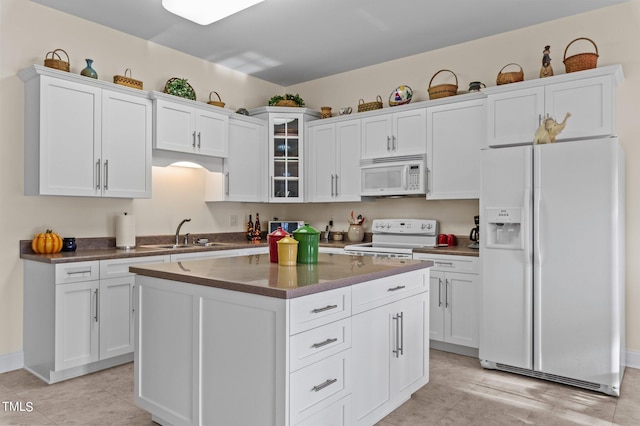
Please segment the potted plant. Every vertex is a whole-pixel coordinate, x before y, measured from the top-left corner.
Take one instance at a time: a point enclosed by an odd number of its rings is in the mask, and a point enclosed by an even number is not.
[[[268,106],[277,106],[298,107],[304,107],[306,102],[302,99],[297,92],[295,95],[286,93],[284,96],[280,95],[276,95],[270,98],[268,102]]]
[[[174,77],[168,80],[165,86],[164,92],[173,95],[192,100],[196,100],[196,95],[194,90],[192,86],[188,83],[187,79]]]

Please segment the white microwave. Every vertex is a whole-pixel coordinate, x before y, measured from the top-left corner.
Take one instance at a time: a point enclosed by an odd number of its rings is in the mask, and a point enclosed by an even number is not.
[[[383,159],[365,160],[361,161],[361,196],[390,196],[405,195],[426,194],[426,162],[424,156],[412,156],[389,159]]]

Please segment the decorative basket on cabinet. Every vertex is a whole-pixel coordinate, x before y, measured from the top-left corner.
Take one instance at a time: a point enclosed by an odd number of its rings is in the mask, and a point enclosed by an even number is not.
[[[143,89],[143,82],[139,80],[134,79],[130,76],[132,75],[131,71],[128,67],[125,71],[123,76],[119,75],[115,75],[113,78],[114,83],[141,90]],[[127,76],[127,71],[129,72],[129,76]]]
[[[221,101],[221,97],[220,96],[217,92],[213,91],[209,93],[209,100],[207,103],[211,105],[219,107],[224,108],[225,104],[225,103]],[[212,93],[213,94],[217,95],[218,101],[212,100],[211,97]]]
[[[70,64],[69,57],[66,51],[62,49],[55,49],[55,50],[48,52],[45,57],[44,64],[47,67],[57,69],[63,71],[69,72],[70,68]],[[66,55],[67,61],[63,61],[61,57],[57,52],[62,52]]]
[[[522,67],[518,64],[514,63],[510,63],[502,67],[497,76],[496,81],[496,85],[511,84],[509,83],[519,82],[524,80],[524,75]],[[520,71],[504,72],[502,71],[510,65],[514,65],[518,67]]]
[[[375,110],[383,108],[383,104],[382,99],[380,95],[378,95],[376,99],[376,101],[371,102],[367,102],[365,103],[363,99],[359,100],[358,108],[358,112],[362,112]]]
[[[596,68],[598,56],[598,47],[590,38],[580,37],[582,38],[577,38],[569,43],[565,49],[564,53],[563,62],[565,66],[566,73],[568,73]],[[580,53],[567,58],[566,55],[569,48],[573,43],[580,40],[585,40],[591,42],[595,48],[595,53]]]
[[[456,95],[457,93],[458,86],[458,82],[457,75],[453,71],[446,69],[442,69],[435,73],[430,80],[428,90],[430,100]],[[432,86],[432,82],[437,75],[442,72],[448,72],[454,75],[455,80],[455,84],[443,84]]]

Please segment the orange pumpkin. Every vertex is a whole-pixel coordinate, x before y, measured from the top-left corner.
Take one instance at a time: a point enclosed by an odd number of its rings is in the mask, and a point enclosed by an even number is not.
[[[33,251],[38,254],[44,254],[57,253],[61,251],[63,243],[62,239],[59,235],[48,229],[45,233],[39,233],[33,238],[31,246]]]

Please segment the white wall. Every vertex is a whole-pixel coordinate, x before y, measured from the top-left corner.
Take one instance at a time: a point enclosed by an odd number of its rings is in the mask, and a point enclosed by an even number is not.
[[[599,65],[622,63],[626,78],[618,91],[618,129],[627,154],[628,176],[628,259],[638,258],[638,252],[633,242],[640,238],[639,222],[640,197],[636,189],[640,149],[633,138],[640,130],[635,116],[640,88],[638,64],[640,56],[633,42],[639,39],[640,0],[468,43],[286,88],[274,85],[24,0],[1,0],[0,5],[0,200],[0,223],[5,244],[0,247],[0,350],[0,356],[20,352],[22,345],[22,263],[18,254],[18,243],[49,227],[65,236],[88,237],[114,236],[113,216],[123,211],[135,213],[138,235],[172,234],[181,218],[189,217],[193,220],[182,229],[190,233],[241,231],[249,213],[259,212],[264,224],[271,217],[306,220],[314,227],[323,229],[329,219],[334,218],[336,229],[346,229],[346,218],[352,209],[370,219],[378,217],[426,217],[440,220],[443,233],[467,234],[473,223],[473,215],[478,214],[478,201],[428,201],[418,198],[387,199],[364,203],[284,205],[203,202],[203,170],[172,167],[153,169],[153,198],[149,200],[120,200],[59,197],[27,197],[23,195],[23,84],[15,74],[33,63],[42,64],[46,53],[56,48],[64,48],[71,57],[71,71],[77,73],[85,66],[84,58],[92,58],[100,79],[109,81],[126,68],[133,69],[133,77],[143,81],[145,90],[162,90],[167,79],[178,76],[187,78],[203,101],[211,90],[217,91],[230,109],[262,107],[271,95],[298,91],[312,109],[327,105],[335,107],[351,105],[355,110],[360,97],[370,102],[379,94],[385,101],[393,88],[406,83],[414,89],[417,101],[427,99],[426,89],[431,76],[441,68],[453,69],[458,76],[460,89],[465,89],[469,81],[480,80],[493,86],[498,70],[507,62],[518,62],[524,67],[526,79],[537,78],[543,45],[550,43],[555,73],[563,73],[562,54],[567,43],[576,37],[588,36],[598,43],[600,54]],[[640,314],[629,308],[627,348],[640,353]],[[628,260],[628,305],[637,305],[640,297],[639,266]],[[239,216],[239,226],[228,227],[230,214]],[[615,23],[615,32],[605,22]]]

